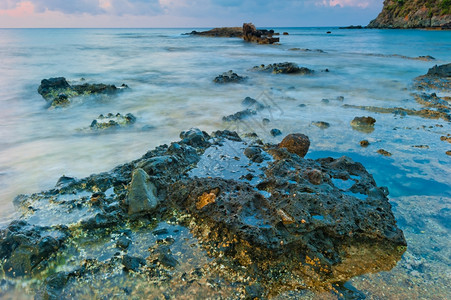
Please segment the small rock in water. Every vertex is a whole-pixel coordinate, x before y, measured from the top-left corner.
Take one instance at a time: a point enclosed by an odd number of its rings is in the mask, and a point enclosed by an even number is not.
[[[383,149],[380,149],[376,152],[385,156],[391,156],[393,155],[389,152]]]
[[[93,130],[100,130],[114,128],[124,127],[129,126],[135,123],[136,122],[136,118],[133,114],[129,113],[128,113],[124,116],[119,113],[118,112],[115,116],[111,113],[110,113],[105,116],[103,114],[99,115],[99,117],[91,122],[90,128]]]
[[[213,81],[216,83],[220,84],[231,83],[238,83],[243,81],[247,78],[245,77],[240,76],[236,73],[235,73],[231,70],[229,70],[229,71],[217,76]]]
[[[257,71],[270,72],[276,74],[312,74],[314,71],[310,69],[304,67],[300,67],[296,64],[291,62],[286,62],[282,63],[278,63],[270,64],[266,66],[263,63],[262,65],[253,67],[252,70]]]
[[[270,122],[271,121],[267,118],[263,118],[262,121],[263,125],[268,125]]]
[[[368,140],[362,140],[361,142],[360,140],[360,146],[362,147],[366,147],[370,145],[368,144],[370,144]]]
[[[355,117],[350,123],[353,129],[358,131],[366,133],[370,133],[374,131],[374,125],[376,121],[375,119],[369,116],[367,117]]]
[[[445,153],[450,156],[451,156],[451,150],[450,150]]]
[[[307,135],[296,133],[294,134],[290,134],[286,136],[278,146],[280,148],[285,148],[290,152],[296,154],[301,157],[304,157],[307,153],[310,145],[310,141]]]
[[[244,119],[250,116],[258,114],[257,113],[257,111],[252,109],[248,109],[241,111],[237,112],[234,114],[226,116],[223,116],[222,120],[225,122],[239,121]]]
[[[263,157],[261,154],[262,151],[260,147],[252,146],[249,147],[244,150],[244,152],[245,156],[249,158],[251,161],[259,163],[263,162]]]
[[[242,102],[242,105],[248,107],[248,108],[252,107],[256,110],[259,111],[266,108],[266,106],[255,99],[254,99],[250,97],[246,97]]]
[[[273,128],[275,129],[271,129],[270,134],[275,137],[281,135],[282,133],[279,129]]]
[[[312,125],[316,126],[321,129],[326,129],[330,127],[330,124],[328,122],[318,121],[314,121],[313,123],[312,121]]]

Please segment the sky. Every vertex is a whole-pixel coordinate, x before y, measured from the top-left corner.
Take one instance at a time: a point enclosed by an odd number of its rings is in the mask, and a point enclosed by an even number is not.
[[[383,0],[233,0],[0,0],[0,28],[98,28],[178,28],[218,27],[227,26],[240,26],[245,22],[253,22],[256,26],[281,27],[336,26],[359,25],[366,25],[379,14],[383,5]]]

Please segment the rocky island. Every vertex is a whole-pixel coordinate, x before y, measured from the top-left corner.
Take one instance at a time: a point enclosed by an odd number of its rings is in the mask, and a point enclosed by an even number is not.
[[[382,12],[375,19],[370,22],[367,28],[398,28],[402,29],[407,28],[426,28],[447,29],[451,29],[451,0],[418,0],[414,1],[396,0],[385,0]]]

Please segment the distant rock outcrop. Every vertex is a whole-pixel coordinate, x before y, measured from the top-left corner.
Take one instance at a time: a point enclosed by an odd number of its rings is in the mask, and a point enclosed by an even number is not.
[[[279,38],[272,37],[275,35],[279,35],[279,33],[274,32],[274,30],[261,29],[257,29],[252,23],[244,23],[242,27],[226,27],[216,28],[206,31],[198,32],[200,31],[193,31],[190,33],[186,33],[186,35],[195,35],[213,37],[235,37],[242,38],[248,42],[254,42],[260,44],[271,44],[279,42]],[[284,31],[284,35],[288,35],[288,33]]]
[[[376,19],[375,19],[369,23],[368,28],[430,28],[451,29],[451,0],[418,0],[414,1],[396,0],[385,0],[383,9]]]

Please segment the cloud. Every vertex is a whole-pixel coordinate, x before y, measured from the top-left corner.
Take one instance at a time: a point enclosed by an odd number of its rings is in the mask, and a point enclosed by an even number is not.
[[[318,1],[318,4],[320,4],[324,6],[329,6],[333,7],[337,6],[342,7],[351,7],[366,8],[372,5],[374,5],[379,3],[382,1],[370,0],[321,0],[323,1]]]
[[[377,15],[382,7],[383,0],[269,0],[265,1],[257,0],[0,0],[0,14],[11,18],[0,20],[0,27],[12,27],[8,22],[21,25],[20,20],[14,21],[14,16],[22,16],[26,14],[30,17],[27,21],[28,25],[34,17],[43,19],[47,16],[55,18],[55,27],[59,27],[56,22],[63,17],[80,20],[80,26],[89,26],[81,20],[98,20],[98,23],[91,23],[91,27],[113,26],[136,27],[191,26],[211,27],[216,26],[235,26],[240,25],[244,22],[253,22],[258,26],[323,26],[344,25],[351,23],[364,25]],[[64,21],[59,26],[68,26]],[[99,21],[106,22],[105,20],[109,21],[103,25]],[[56,13],[62,17],[56,18]]]

